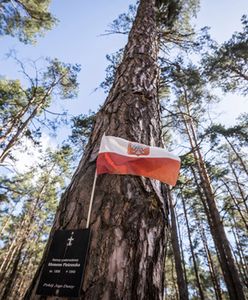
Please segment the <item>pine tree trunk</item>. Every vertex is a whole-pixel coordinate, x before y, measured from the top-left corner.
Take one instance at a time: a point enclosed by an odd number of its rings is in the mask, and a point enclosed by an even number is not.
[[[24,243],[24,241],[18,250],[18,251],[14,260],[11,272],[10,273],[6,279],[4,283],[5,283],[4,287],[2,288],[0,300],[5,300],[9,298],[9,294],[11,293],[13,285],[14,285],[15,281],[17,275],[18,267],[20,261],[23,248]]]
[[[235,148],[232,142],[230,142],[230,140],[225,136],[224,135],[225,139],[235,154],[240,163],[241,167],[242,165],[243,170],[246,174],[247,176],[248,174],[248,170],[246,165],[241,156]]]
[[[3,127],[5,131],[4,133],[5,134],[0,137],[0,141],[1,143],[5,141],[12,132],[18,127],[21,122],[22,117],[25,115],[33,104],[35,100],[35,97],[34,97],[30,99],[25,107],[19,111],[19,113],[14,117],[16,118],[12,118],[11,122],[6,123],[8,124],[3,124]]]
[[[196,280],[196,284],[199,292],[199,299],[203,300],[205,299],[202,287],[200,280],[198,269],[198,268],[194,251],[193,246],[193,244],[191,236],[189,224],[186,208],[184,199],[182,198],[183,209],[186,223],[187,230],[190,247],[191,254],[193,262],[193,266]]]
[[[246,218],[243,213],[239,203],[238,202],[235,196],[234,196],[228,183],[226,183],[226,181],[222,180],[224,181],[222,181],[226,188],[236,208],[240,216],[242,221],[243,221],[244,225],[246,228],[247,231],[248,229],[248,224]]]
[[[200,221],[198,221],[198,224],[201,237],[203,243],[207,258],[208,264],[209,269],[213,285],[215,293],[216,299],[217,300],[222,300],[221,290],[219,282],[216,274],[212,257],[211,253],[208,246],[207,237],[206,237],[204,229]]]
[[[175,260],[175,266],[177,277],[177,282],[179,293],[179,299],[182,300],[187,300],[189,299],[187,285],[184,277],[184,273],[182,265],[182,261],[180,251],[179,241],[178,237],[176,221],[175,212],[173,204],[171,192],[169,190],[168,192],[168,196],[170,212],[171,224],[171,240],[174,258]]]
[[[37,261],[37,253],[34,252],[34,250],[31,245],[27,244],[28,247],[22,251],[22,258],[20,263],[18,267],[18,273],[16,277],[15,275],[15,281],[13,285],[13,289],[11,291],[11,297],[14,299],[23,299],[23,297],[32,277],[31,276],[35,271],[36,270],[35,266],[38,265],[34,262]],[[38,229],[36,227],[36,233],[37,235],[34,241],[33,240],[34,245],[40,245],[40,240],[43,234],[45,223],[41,223],[41,224]],[[33,234],[32,237],[34,237]]]
[[[235,263],[233,257],[229,242],[227,238],[215,200],[215,195],[214,195],[209,177],[201,152],[199,148],[195,129],[191,117],[187,121],[182,113],[184,121],[185,126],[192,149],[196,149],[193,152],[196,164],[201,182],[201,186],[204,196],[206,200],[206,204],[203,202],[204,208],[207,203],[207,208],[206,212],[208,216],[211,233],[213,237],[215,244],[219,254],[220,264],[227,287],[230,299],[237,300],[245,300],[243,289]],[[190,111],[188,101],[185,97],[186,108],[187,107],[187,115],[190,116]]]
[[[229,164],[235,179],[238,191],[239,191],[241,199],[242,199],[242,203],[244,204],[246,211],[247,214],[248,212],[248,206],[246,202],[247,201],[247,197],[241,186],[243,185],[240,182],[238,174],[236,172],[234,166],[233,168],[233,164],[230,160]]]
[[[14,146],[19,140],[23,134],[26,129],[27,129],[29,124],[35,117],[37,115],[44,104],[47,98],[51,93],[53,86],[52,84],[52,87],[50,87],[46,94],[42,99],[36,106],[30,114],[25,121],[21,122],[21,120],[18,122],[20,123],[16,131],[12,137],[10,139],[7,144],[2,151],[2,152],[0,155],[0,163],[2,163],[6,158],[9,153]],[[10,131],[9,135],[11,133]]]
[[[179,241],[180,250],[182,257],[182,261],[184,276],[186,286],[188,287],[188,282],[186,266],[185,257],[184,259],[183,243],[181,233],[180,227],[178,219],[178,215],[176,214],[175,213],[177,226]]]
[[[247,265],[247,258],[242,249],[240,241],[238,236],[238,232],[235,225],[233,223],[231,226],[232,234],[233,234],[236,245],[236,248],[238,253],[239,259],[235,260],[237,261],[237,265],[239,269],[240,274],[242,275],[243,281],[243,282],[247,288],[248,286],[248,282]]]
[[[155,181],[133,176],[102,175],[97,178],[95,197],[91,222],[92,236],[86,268],[81,299],[103,300],[112,299],[138,299],[162,299],[163,293],[164,252],[166,240],[167,212],[160,183]],[[95,171],[95,164],[101,138],[104,133],[151,145],[161,146],[161,140],[159,106],[157,91],[159,71],[156,63],[158,50],[155,11],[155,0],[141,0],[135,22],[131,31],[122,62],[118,68],[113,86],[104,105],[97,115],[95,125],[88,146],[70,185],[62,198],[48,244],[48,248],[55,229],[72,229],[85,228],[88,205]],[[46,250],[43,259],[25,299],[54,299],[57,297],[42,297],[35,295],[36,289],[47,252]]]
[[[172,286],[174,287],[174,291],[173,295],[170,296],[174,298],[172,299],[179,300],[179,294],[178,287],[177,285],[175,276],[174,272],[175,270],[174,261],[172,258],[171,263],[171,272]]]

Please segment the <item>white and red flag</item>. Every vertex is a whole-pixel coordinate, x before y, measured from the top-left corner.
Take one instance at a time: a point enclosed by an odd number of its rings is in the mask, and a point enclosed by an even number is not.
[[[102,174],[106,173],[111,174],[127,174],[147,177],[155,179],[173,186],[175,185],[178,177],[180,166],[180,158],[164,149],[163,148],[146,146],[146,145],[128,141],[119,137],[107,136],[103,136],[100,147],[99,154],[97,160],[97,174]]]

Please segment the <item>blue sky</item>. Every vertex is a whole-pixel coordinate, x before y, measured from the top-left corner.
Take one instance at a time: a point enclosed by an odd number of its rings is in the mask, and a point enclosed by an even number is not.
[[[125,0],[97,0],[93,1],[73,0],[53,0],[51,6],[51,11],[60,21],[56,27],[51,31],[46,33],[45,37],[38,39],[36,46],[20,44],[16,39],[7,37],[1,38],[0,63],[0,74],[5,75],[9,78],[16,78],[20,76],[16,66],[10,60],[6,60],[5,54],[11,49],[15,49],[20,58],[30,58],[35,60],[40,57],[56,57],[65,62],[78,63],[82,65],[82,70],[79,76],[80,86],[80,90],[79,97],[71,102],[64,103],[66,108],[73,114],[86,113],[90,110],[96,110],[100,104],[102,104],[106,96],[101,90],[93,92],[104,78],[107,64],[105,57],[106,54],[114,52],[125,45],[126,37],[121,35],[100,36],[107,28],[108,24],[121,13],[126,11],[129,5],[136,1]],[[241,28],[240,21],[242,14],[247,13],[247,0],[207,0],[201,1],[201,8],[197,18],[194,22],[198,28],[205,26],[210,26],[212,37],[219,42],[222,42],[230,37],[233,32]],[[226,118],[232,119],[234,109],[238,113],[244,109],[247,104],[244,100],[233,95],[226,96],[225,110],[229,112]],[[237,107],[237,100],[239,103]]]

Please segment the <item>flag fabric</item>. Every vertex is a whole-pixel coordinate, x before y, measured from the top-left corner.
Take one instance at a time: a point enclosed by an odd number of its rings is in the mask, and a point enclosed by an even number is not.
[[[173,186],[175,185],[178,177],[180,166],[180,158],[164,149],[157,147],[151,147],[146,145],[128,141],[118,137],[103,135],[101,143],[99,153],[97,160],[97,175],[106,173],[111,174],[126,174],[142,176],[155,179]]]

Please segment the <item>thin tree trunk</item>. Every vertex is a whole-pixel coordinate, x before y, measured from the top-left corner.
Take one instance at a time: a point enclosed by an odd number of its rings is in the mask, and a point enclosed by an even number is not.
[[[120,299],[124,300],[131,299],[162,299],[163,289],[164,256],[166,239],[167,213],[160,184],[152,180],[131,176],[103,175],[98,177],[91,221],[92,236],[86,268],[81,299]],[[129,36],[122,63],[118,67],[113,86],[104,105],[97,115],[95,125],[83,158],[80,163],[71,183],[63,197],[56,215],[55,221],[47,247],[49,247],[55,229],[73,229],[85,227],[89,198],[94,176],[96,159],[101,138],[104,133],[151,145],[161,146],[161,137],[158,92],[158,67],[156,63],[158,50],[155,8],[155,0],[141,0],[135,22]],[[43,259],[25,299],[42,299],[35,293],[47,251],[46,250]]]
[[[206,200],[203,194],[200,186],[198,182],[198,178],[197,177],[196,172],[193,167],[191,167],[191,171],[193,175],[195,182],[195,183],[197,187],[197,192],[200,198],[203,205],[204,210],[207,217],[208,223],[209,225],[210,223],[210,229],[211,227],[212,222],[211,217],[208,208],[206,204]],[[214,242],[215,249],[217,256],[219,263],[220,261],[220,259],[218,249],[217,250],[216,245]],[[218,283],[218,286],[220,286],[219,280],[218,279],[216,275],[216,279]]]
[[[12,242],[9,248],[1,265],[0,272],[1,275],[0,278],[2,288],[6,281],[6,277],[8,276],[7,270],[8,271],[12,263],[15,268],[15,264],[16,258],[19,254],[19,249],[24,247],[23,246],[27,243],[31,230],[32,224],[33,224],[36,213],[39,208],[39,203],[41,199],[42,193],[43,193],[46,186],[47,182],[43,182],[45,183],[41,186],[39,193],[39,195],[33,204],[28,211],[24,216],[21,222],[19,229],[16,233],[16,237]],[[13,278],[7,278],[7,280],[13,282]],[[51,170],[55,167],[52,165]],[[12,283],[11,284],[10,286],[12,286]]]
[[[26,128],[27,128],[29,124],[39,112],[39,111],[45,103],[47,99],[51,94],[55,86],[62,80],[65,75],[65,74],[55,81],[52,82],[50,87],[47,90],[45,94],[42,98],[36,105],[33,110],[30,114],[25,121],[21,122],[21,120],[19,120],[19,124],[15,133],[8,142],[7,144],[2,151],[1,155],[0,156],[0,163],[2,163],[6,158],[8,154],[13,147],[18,141]],[[21,118],[28,110],[28,108],[24,109],[26,110],[18,117]],[[7,133],[11,135],[11,131]]]
[[[218,210],[215,202],[215,198],[205,164],[200,150],[198,146],[196,134],[191,117],[186,121],[184,114],[182,114],[184,121],[185,126],[192,149],[196,149],[193,152],[195,160],[196,161],[200,179],[201,179],[202,189],[204,193],[206,200],[211,220],[210,223],[210,230],[219,253],[220,263],[222,270],[229,294],[230,298],[234,300],[245,300],[242,286],[237,269],[235,265],[231,250]],[[187,115],[190,116],[190,111],[186,91],[185,92],[185,103],[187,110]]]
[[[235,154],[241,165],[243,169],[246,174],[247,176],[248,174],[248,170],[246,165],[239,153],[237,152],[234,146],[229,140],[226,136],[225,137],[224,135],[225,139]]]
[[[32,249],[27,249],[28,254],[27,255],[24,266],[21,269],[19,273],[20,273],[17,279],[18,281],[15,285],[16,288],[13,292],[13,297],[17,299],[23,299],[24,296],[27,289],[31,282],[32,276],[35,272],[39,263],[37,255],[33,256]],[[37,236],[36,241],[38,243],[43,231],[40,229],[40,234]]]
[[[6,220],[2,226],[0,230],[0,235],[1,237],[3,233],[9,224],[11,220],[12,216],[12,212],[15,210],[13,208],[12,210],[8,212],[8,216],[9,215],[6,219]]]
[[[247,201],[247,197],[246,197],[244,192],[242,188],[241,189],[241,184],[239,180],[239,178],[236,172],[234,167],[233,166],[232,162],[229,162],[230,167],[235,178],[235,179],[237,186],[239,192],[242,200],[242,202],[244,205],[246,209],[247,214],[248,212],[248,206],[246,202]]]
[[[13,297],[16,297],[13,299],[24,299],[25,294],[30,284],[30,280],[32,280],[32,274],[35,273],[36,269],[36,267],[35,269],[33,263],[30,259],[30,261],[27,266],[24,273],[23,272],[23,276],[20,277],[20,281],[18,282],[17,289],[14,294]],[[27,275],[29,280],[27,282]]]
[[[12,291],[12,288],[15,282],[15,279],[17,275],[18,267],[21,257],[23,247],[24,243],[23,241],[23,245],[22,243],[19,248],[15,258],[13,264],[11,272],[8,276],[7,280],[4,281],[5,285],[2,291],[3,291],[2,295],[0,299],[3,300],[4,300],[8,299],[9,295]]]
[[[40,103],[39,103],[29,116],[17,129],[16,133],[12,136],[10,140],[5,147],[2,152],[0,156],[0,163],[2,163],[6,158],[8,154],[15,144],[16,144],[26,128],[32,119],[36,116],[43,104],[43,102],[42,102]],[[45,102],[45,97],[44,100]]]
[[[23,109],[19,111],[19,113],[14,117],[12,122],[9,123],[11,124],[4,124],[3,127],[5,130],[4,135],[0,137],[0,141],[1,143],[5,141],[15,128],[19,126],[17,125],[20,124],[21,120],[22,117],[27,113],[29,109],[33,104],[35,101],[35,97],[33,97]]]
[[[193,262],[193,266],[195,274],[196,282],[199,293],[199,298],[202,300],[204,300],[205,299],[201,284],[199,275],[198,271],[198,267],[196,261],[195,255],[193,247],[193,243],[191,237],[190,230],[187,213],[185,203],[183,197],[182,200],[183,208],[186,224],[187,230],[189,242],[190,244],[190,249]]]
[[[240,277],[244,285],[247,286],[245,280],[244,276],[243,271],[240,265],[240,262],[235,251],[235,249],[231,249],[233,250],[233,256],[238,270],[240,275]]]
[[[209,268],[210,273],[213,284],[214,289],[216,298],[218,300],[222,300],[221,290],[218,279],[216,275],[211,253],[209,249],[207,240],[204,229],[200,221],[198,221],[199,227],[201,229],[199,229],[202,240],[206,254]]]
[[[7,265],[12,262],[11,261],[11,260],[16,250],[16,245],[18,241],[18,238],[17,238],[13,240],[7,252],[4,256],[4,259],[1,265],[0,270],[0,281],[1,283],[4,274],[7,269]]]
[[[181,235],[180,226],[178,221],[178,217],[176,213],[175,216],[176,216],[176,220],[178,231],[179,241],[180,249],[182,256],[182,260],[184,275],[186,285],[188,288],[188,281],[187,276],[186,265],[184,257],[183,245]]]
[[[237,266],[239,267],[240,273],[241,274],[242,274],[244,284],[248,287],[248,282],[247,265],[247,260],[244,254],[240,245],[240,243],[238,235],[233,224],[232,223],[231,227],[233,235],[235,240],[237,251],[238,251],[239,261],[237,259]]]
[[[30,284],[30,275],[35,269],[35,257],[33,252],[31,248],[29,246],[24,252],[22,256],[22,260],[19,265],[18,275],[16,276],[15,280],[14,287],[11,292],[11,294],[12,298],[17,299],[23,299],[24,294],[28,284]],[[38,232],[39,233],[35,240],[35,244],[39,242],[40,235],[42,234],[41,228]]]
[[[175,292],[175,300],[179,300],[179,297],[178,286],[176,282],[176,280],[174,274],[175,267],[174,266],[174,261],[175,260],[171,259],[171,276],[173,287],[175,289],[173,289]],[[174,297],[174,294],[173,295]]]
[[[222,181],[224,184],[234,204],[243,222],[245,226],[247,231],[248,231],[248,224],[246,220],[245,216],[244,216],[239,204],[237,201],[237,200],[233,194],[228,184],[224,181]]]
[[[184,273],[182,265],[182,261],[180,251],[177,229],[176,220],[173,202],[172,198],[171,191],[168,191],[168,196],[170,212],[171,222],[171,240],[174,258],[175,260],[175,266],[177,277],[177,284],[179,292],[179,299],[182,300],[188,300],[188,291],[186,282],[184,277]]]
[[[12,134],[15,128],[17,128],[17,131],[10,140],[4,148],[4,149],[1,154],[0,159],[0,163],[3,162],[11,149],[17,141],[18,137],[22,134],[23,131],[34,117],[36,116],[39,110],[46,101],[47,98],[49,97],[53,90],[56,85],[67,75],[65,74],[64,74],[56,80],[54,80],[48,88],[45,94],[39,102],[35,103],[36,99],[37,101],[37,96],[35,91],[33,97],[29,100],[27,105],[21,110],[19,112],[14,118],[13,122],[10,123],[9,126],[7,124],[3,126],[5,130],[5,131],[4,135],[0,137],[0,143],[3,143],[8,137],[8,136]],[[22,117],[27,113],[32,106],[34,106],[33,110],[29,117],[24,121],[22,121]],[[32,88],[37,89],[37,86],[32,86]]]
[[[38,265],[37,260],[37,255],[34,256],[34,254],[29,244],[28,247],[25,252],[23,256],[22,261],[20,268],[19,275],[16,279],[15,288],[12,292],[13,297],[17,299],[23,299],[23,297],[27,288],[30,283],[31,274],[35,271]],[[46,226],[45,222],[42,222],[39,226],[36,232],[35,231],[36,237],[34,243],[34,244],[38,244],[42,236],[44,231],[44,227]]]

